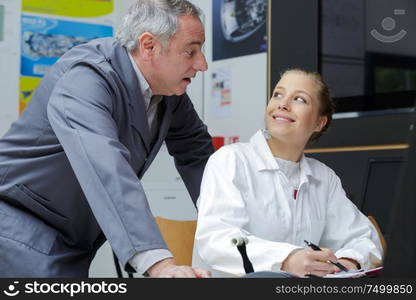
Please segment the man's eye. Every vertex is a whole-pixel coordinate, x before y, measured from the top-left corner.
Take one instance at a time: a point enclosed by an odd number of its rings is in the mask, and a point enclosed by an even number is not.
[[[191,58],[195,53],[195,52],[191,50],[187,51],[185,51],[186,55],[190,56]]]

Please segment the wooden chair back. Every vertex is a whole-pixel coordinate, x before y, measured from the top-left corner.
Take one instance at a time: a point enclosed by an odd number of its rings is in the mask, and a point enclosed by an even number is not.
[[[173,255],[175,260],[178,265],[192,265],[192,255],[197,221],[195,220],[188,221],[180,220],[173,220],[160,217],[155,217],[156,221],[163,237],[166,242],[169,249]]]
[[[372,216],[368,216],[368,218],[370,221],[374,226],[377,232],[382,245],[383,251],[385,254],[387,247],[386,241],[380,227],[377,222],[376,219]]]

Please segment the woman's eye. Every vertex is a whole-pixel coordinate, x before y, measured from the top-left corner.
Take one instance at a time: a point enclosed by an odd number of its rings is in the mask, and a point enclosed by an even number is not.
[[[281,98],[283,95],[281,93],[275,92],[273,95],[274,98]]]
[[[300,97],[295,97],[294,100],[297,101],[301,102],[306,103],[306,100],[304,98]]]

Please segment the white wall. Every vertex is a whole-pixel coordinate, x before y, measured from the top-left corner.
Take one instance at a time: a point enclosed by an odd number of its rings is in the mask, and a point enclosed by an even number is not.
[[[223,136],[227,139],[232,136],[238,136],[241,141],[246,142],[256,130],[264,127],[264,115],[267,99],[267,57],[266,53],[256,54],[221,60],[213,61],[212,47],[213,43],[212,21],[213,17],[212,12],[212,1],[195,1],[205,13],[206,44],[205,49],[206,56],[209,63],[209,69],[204,75],[204,120],[208,126],[209,132],[214,136]],[[212,73],[219,69],[228,69],[230,73],[232,90],[231,95],[230,117],[226,118],[217,116],[213,110],[212,100]]]
[[[0,4],[4,9],[4,34],[3,39],[0,43],[0,136],[2,136],[8,129],[13,121],[17,119],[18,113],[19,81],[18,81],[20,69],[20,14],[21,0],[0,0]]]

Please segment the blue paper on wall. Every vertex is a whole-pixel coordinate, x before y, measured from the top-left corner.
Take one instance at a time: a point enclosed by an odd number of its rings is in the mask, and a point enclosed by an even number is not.
[[[21,76],[29,76],[42,77],[53,64],[58,60],[60,56],[73,47],[80,44],[85,43],[92,39],[100,37],[113,36],[113,26],[71,21],[27,15],[22,15],[21,40]]]

